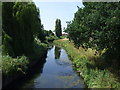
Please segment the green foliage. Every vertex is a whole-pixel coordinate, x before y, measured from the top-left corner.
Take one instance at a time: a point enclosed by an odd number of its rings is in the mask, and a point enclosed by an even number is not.
[[[37,8],[33,2],[14,2],[6,3],[8,2],[3,2],[2,7],[3,11],[2,15],[3,21],[2,19],[3,23],[2,25],[3,29],[3,32],[5,32],[5,35],[1,38],[3,38],[3,48],[4,46],[6,48],[5,52],[11,56],[14,57],[20,56],[24,54],[24,55],[29,56],[32,52],[33,54],[33,46],[35,37],[39,37],[39,38],[41,41],[44,39],[40,38],[41,37],[43,37],[43,32],[42,30],[43,26],[41,25],[41,21],[39,15],[39,9],[37,9]],[[6,35],[10,37],[8,38],[11,38],[12,39],[8,41]],[[14,54],[14,55],[10,53],[13,52]],[[8,48],[10,47],[11,49]],[[8,49],[10,50],[7,50]]]
[[[45,56],[46,54],[47,49],[47,45],[43,43],[41,43],[39,39],[35,39],[33,47],[33,53],[31,54],[30,55],[28,59],[26,56],[20,56],[16,58],[12,58],[11,56],[7,55],[3,55],[2,58],[2,69],[3,81],[6,80],[4,81],[8,80],[14,76],[17,77],[16,75],[25,74],[26,74],[28,69],[30,65],[34,65],[32,64],[37,61],[38,59],[39,61],[40,56]]]
[[[71,41],[72,39],[76,47],[78,47],[82,46],[84,48],[90,48],[98,50],[96,51],[100,51],[104,49],[108,50],[105,53],[107,57],[111,56],[110,60],[111,59],[112,61],[112,58],[116,59],[117,61],[120,57],[120,52],[119,54],[120,46],[120,29],[119,31],[120,25],[120,6],[118,2],[111,3],[109,2],[85,2],[83,3],[85,7],[83,8],[78,8],[78,11],[75,13],[73,21],[67,22],[67,29],[64,31],[68,32],[69,36],[68,36]]]
[[[46,40],[49,42],[53,41],[54,39],[55,41],[55,37],[53,36],[48,36],[50,37],[46,36]]]
[[[45,26],[41,25],[41,30],[39,30],[38,37],[41,41],[41,42],[45,42],[46,39],[44,38],[46,37],[44,27]]]
[[[55,24],[56,22],[55,29],[56,36],[60,38],[61,35],[62,37],[62,31],[61,24],[61,20],[60,19],[56,19],[56,20]]]
[[[12,56],[13,56],[14,58],[15,54],[10,44],[12,42],[12,38],[9,36],[3,31],[2,36],[3,37],[5,38],[1,38],[4,40],[2,40],[4,44],[3,46],[2,44],[2,53],[3,55],[7,55],[8,53]]]
[[[20,72],[24,74],[25,74],[26,71],[28,67],[29,62],[25,56],[23,56],[15,58],[11,58],[10,56],[6,55],[7,56],[2,56],[2,72],[3,76],[7,76],[12,75],[15,73]]]
[[[2,55],[3,53],[2,60],[2,69],[3,79],[4,85],[7,81],[9,85],[9,81],[11,80],[15,80],[13,79],[18,77],[17,76],[21,75],[21,73],[27,73],[28,68],[29,66],[33,66],[40,58],[40,56],[45,56],[46,54],[47,49],[47,45],[43,43],[40,43],[44,41],[43,26],[41,23],[39,12],[39,10],[35,5],[33,2],[3,2],[2,5],[2,29],[3,27],[2,34],[2,51],[3,49]]]
[[[116,77],[111,72],[106,69],[101,69],[99,68],[95,65],[94,64],[91,60],[89,60],[87,56],[83,56],[80,54],[84,52],[77,50],[79,49],[75,49],[73,44],[68,42],[69,41],[59,40],[55,40],[54,43],[58,45],[63,46],[67,52],[73,62],[74,67],[75,69],[78,73],[78,74],[82,76],[84,80],[88,87],[89,88],[118,88],[120,87],[120,83]]]
[[[48,44],[43,43],[42,44],[40,40],[36,38],[34,42],[34,47],[33,48],[36,56],[33,57],[39,57],[40,55],[44,55],[44,52],[46,52],[48,46],[46,45]]]
[[[45,30],[44,29],[44,34],[45,40],[43,41],[50,42],[51,42],[55,40],[56,38],[56,37],[52,31],[50,29],[49,31]]]
[[[116,88],[120,86],[120,84],[115,77],[111,72],[105,69],[103,70],[96,68],[98,67],[93,67],[92,63],[90,62],[89,61],[89,60],[83,57],[78,59],[74,58],[73,61],[74,63],[77,68],[77,71],[81,71],[80,74],[84,79],[84,80],[90,89],[91,88]]]

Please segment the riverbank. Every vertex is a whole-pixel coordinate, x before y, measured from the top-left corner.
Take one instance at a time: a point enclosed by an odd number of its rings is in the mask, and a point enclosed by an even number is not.
[[[53,45],[51,44],[48,49],[47,54],[47,56],[45,60],[45,63],[42,64],[42,67],[36,67],[38,68],[34,69],[34,70],[38,71],[33,74],[32,75],[29,79],[24,82],[19,86],[21,89],[24,88],[33,88],[37,89],[44,88],[86,88],[86,84],[85,86],[84,83],[81,77],[79,77],[79,76],[74,69],[72,65],[72,63],[70,59],[69,59],[67,54],[65,50],[61,47],[56,45]],[[38,65],[40,66],[40,64]]]
[[[73,64],[74,65],[76,70],[80,75],[81,76],[83,77],[85,83],[87,84],[88,88],[116,88],[120,87],[120,82],[118,82],[117,77],[107,69],[103,67],[106,67],[103,65],[107,65],[104,63],[103,64],[101,59],[101,64],[99,63],[94,62],[98,59],[100,59],[99,56],[94,55],[95,51],[91,49],[88,49],[87,51],[80,47],[79,49],[74,48],[74,47],[73,43],[69,42],[66,38],[66,40],[62,39],[59,40],[55,40],[54,43],[63,47],[65,48],[63,49],[65,49],[72,60]]]
[[[7,55],[3,55],[2,58],[2,87],[4,88],[13,87],[11,86],[12,84],[13,83],[17,83],[15,84],[20,83],[16,81],[19,81],[24,80],[23,77],[24,79],[27,75],[28,77],[30,72],[31,74],[34,68],[35,70],[35,66],[39,63],[41,62],[41,64],[46,57],[47,53],[47,45],[43,43],[44,44],[35,43],[34,48],[34,53],[27,57],[26,56],[16,57],[18,58],[13,58]]]

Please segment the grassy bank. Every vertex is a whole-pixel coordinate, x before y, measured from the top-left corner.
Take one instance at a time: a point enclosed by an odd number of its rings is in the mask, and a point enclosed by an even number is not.
[[[37,64],[37,62],[43,62],[39,60],[44,60],[42,59],[46,57],[43,56],[46,56],[47,49],[47,45],[43,43],[41,43],[37,41],[35,41],[34,45],[34,49],[33,54],[32,54],[29,56],[20,56],[16,58],[13,58],[8,55],[3,55],[2,58],[2,75],[3,79],[2,82],[3,82],[2,84],[5,88],[5,86],[10,84],[11,83],[15,80],[21,77],[26,75],[29,71],[30,70]]]
[[[99,63],[95,63],[95,60],[99,59],[97,55],[94,55],[95,51],[96,50],[88,49],[87,51],[82,48],[77,49],[73,47],[75,46],[67,40],[62,39],[60,40],[55,40],[54,43],[63,47],[64,47],[64,48],[67,52],[70,57],[73,61],[73,65],[74,65],[76,70],[83,78],[85,83],[87,84],[88,88],[116,88],[120,87],[120,84],[114,74],[112,74],[109,70],[104,68],[106,64],[107,63],[102,63],[102,62],[101,60],[102,65],[102,67],[99,61]]]

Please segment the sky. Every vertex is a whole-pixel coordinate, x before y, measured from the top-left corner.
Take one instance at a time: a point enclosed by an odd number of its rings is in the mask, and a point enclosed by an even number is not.
[[[44,29],[47,30],[52,30],[52,32],[55,28],[55,22],[57,18],[61,20],[62,29],[67,26],[66,21],[70,21],[73,20],[74,16],[74,13],[78,10],[77,7],[77,6],[82,7],[83,7],[83,6],[82,2],[40,2],[36,0],[33,0],[38,8],[40,9],[40,15],[41,21],[44,26]]]

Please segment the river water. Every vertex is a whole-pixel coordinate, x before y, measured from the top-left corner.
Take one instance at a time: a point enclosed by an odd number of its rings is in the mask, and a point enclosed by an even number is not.
[[[72,63],[69,59],[67,54],[65,50],[64,49],[57,46],[50,46],[50,48],[48,50],[46,61],[43,66],[42,68],[37,68],[40,72],[37,73],[30,79],[22,85],[22,88],[84,88],[85,86],[82,79],[81,78],[77,73],[73,70]]]

